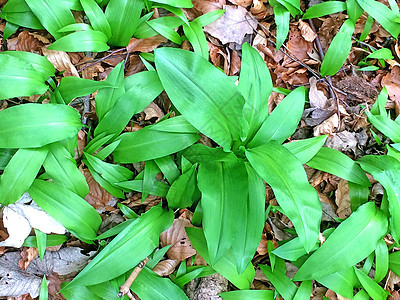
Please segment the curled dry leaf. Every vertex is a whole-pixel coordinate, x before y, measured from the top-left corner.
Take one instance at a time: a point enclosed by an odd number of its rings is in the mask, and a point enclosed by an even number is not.
[[[134,52],[151,52],[161,44],[167,42],[166,38],[160,35],[155,36],[143,39],[141,39],[131,38],[131,39],[127,47],[127,50],[129,53]]]
[[[335,201],[338,207],[337,211],[337,215],[341,218],[345,218],[349,217],[351,213],[350,200],[350,196],[348,184],[347,180],[341,179],[338,185],[338,187],[335,193],[336,200]]]
[[[309,57],[307,53],[311,53],[313,48],[311,43],[307,41],[303,38],[302,34],[298,28],[294,26],[291,26],[289,31],[289,35],[287,45],[287,47],[290,51],[291,55],[296,57],[297,59],[302,61],[303,60],[308,59]],[[288,66],[291,62],[292,64],[293,60],[287,56],[285,56],[283,64],[283,66]]]
[[[162,277],[167,276],[173,273],[175,269],[179,264],[180,263],[178,260],[168,259],[158,263],[153,269],[153,271],[157,274]]]
[[[171,246],[166,255],[171,259],[182,261],[196,254],[196,251],[192,245],[185,231],[185,227],[194,227],[189,220],[185,219],[175,219],[172,226],[167,230],[161,233],[160,238],[161,246],[171,245]]]
[[[78,153],[79,157],[83,155],[83,151],[86,145],[86,133],[82,130],[81,129],[78,133]],[[75,156],[74,159],[76,159]]]
[[[195,9],[203,14],[205,14],[212,11],[220,9],[222,9],[226,2],[225,0],[192,0],[193,8],[196,8]]]
[[[158,105],[153,102],[151,102],[148,107],[144,109],[145,119],[145,120],[149,120],[155,118],[155,122],[158,122],[163,116],[164,118],[164,114],[163,112]]]
[[[43,54],[48,57],[47,58],[54,66],[58,71],[65,71],[63,75],[66,76],[72,76],[79,77],[79,75],[74,65],[73,65],[69,56],[66,52],[62,51],[50,50],[46,48],[48,47],[43,47],[42,50]]]
[[[330,135],[332,134],[339,125],[339,119],[337,114],[333,114],[332,116],[323,122],[319,125],[314,128],[314,136],[318,136],[327,134]]]
[[[246,7],[252,4],[253,2],[253,0],[230,0],[230,2],[236,5],[237,5],[241,6]]]
[[[253,0],[253,4],[251,8],[250,7],[250,12],[258,17],[260,16],[261,17],[267,10],[263,2],[264,1],[258,0]]]
[[[391,70],[391,72],[385,75],[382,79],[382,86],[386,86],[390,99],[390,100],[394,102],[395,106],[396,115],[400,115],[400,67],[396,66]]]
[[[144,70],[145,67],[142,61],[139,56],[140,55],[130,55],[129,60],[129,64],[126,69],[125,76],[130,76],[143,70]]]
[[[40,54],[41,50],[41,49],[44,45],[44,43],[42,42],[32,34],[27,31],[22,31],[18,36],[18,42],[17,42],[15,47],[17,51],[21,51],[32,52],[39,54]]]
[[[317,80],[314,76],[309,80],[310,84],[309,98],[310,106],[313,108],[319,108],[324,109],[328,107],[329,105],[328,99],[322,91],[318,90],[317,85]]]
[[[30,248],[24,247],[20,254],[21,255],[21,259],[19,260],[18,265],[21,270],[26,270],[29,265],[34,258],[38,255],[38,248],[28,247]]]
[[[317,36],[317,35],[312,29],[309,24],[301,20],[299,20],[298,27],[300,30],[302,37],[308,42],[313,42]]]
[[[98,209],[100,208],[104,208],[107,203],[112,199],[112,195],[100,186],[95,180],[90,173],[88,169],[84,169],[83,174],[85,177],[89,187],[89,193],[85,198],[86,201],[95,208]]]

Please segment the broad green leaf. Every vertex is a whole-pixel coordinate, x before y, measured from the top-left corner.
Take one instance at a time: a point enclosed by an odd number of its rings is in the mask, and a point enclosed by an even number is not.
[[[45,252],[46,248],[47,234],[35,228],[34,228],[36,239],[37,246],[40,259],[42,262]]]
[[[324,2],[314,5],[307,9],[307,10],[303,16],[302,19],[310,19],[317,18],[328,15],[340,12],[346,10],[346,2],[336,1],[327,1],[329,2]]]
[[[170,210],[166,211],[159,205],[152,208],[134,221],[114,238],[65,288],[69,289],[75,286],[84,285],[94,285],[109,280],[127,272],[148,256],[158,246],[160,233],[171,226],[173,219],[173,212]],[[121,259],[121,257],[130,257],[130,259]]]
[[[221,148],[213,148],[200,144],[194,144],[188,148],[183,151],[184,157],[189,160],[192,164],[197,162],[200,163],[207,163],[211,161],[228,162],[238,162],[239,160],[237,156],[232,152],[226,152]]]
[[[19,26],[19,25],[14,24],[10,22],[6,22],[5,26],[4,27],[3,36],[3,40],[7,40],[9,38],[18,30]],[[0,14],[0,18],[2,16],[1,12]]]
[[[89,188],[85,178],[79,170],[75,161],[66,148],[62,144],[58,143],[54,143],[49,145],[49,151],[46,158],[43,163],[43,165],[47,173],[53,180],[57,184],[63,186],[78,195],[83,199],[89,192]]]
[[[106,135],[106,132],[102,132],[102,133],[98,135],[89,142],[84,149],[85,152],[89,154],[94,154],[98,149],[109,141],[113,136],[112,134],[108,135]]]
[[[153,125],[152,130],[155,130],[163,132],[180,133],[198,133],[198,130],[191,125],[182,115],[163,120]]]
[[[383,28],[389,32],[395,38],[399,36],[400,32],[400,28],[399,24],[394,21],[398,16],[391,10],[386,6],[378,1],[372,0],[357,0],[358,4],[370,15],[379,23],[381,24]]]
[[[51,235],[47,235],[46,243],[46,247],[50,247],[60,245],[64,243],[67,239],[68,238],[64,235],[53,234]],[[37,247],[37,243],[36,238],[35,236],[30,236],[25,239],[23,246],[28,247]]]
[[[276,50],[278,51],[285,41],[289,31],[290,16],[290,12],[284,6],[279,3],[276,3],[273,7],[275,18],[275,22],[277,26],[276,46]]]
[[[144,201],[153,189],[153,187],[156,181],[155,177],[160,171],[154,161],[150,160],[146,162],[145,163],[145,167],[143,173],[142,197],[142,201]]]
[[[111,28],[102,10],[94,0],[80,0],[80,2],[86,14],[89,19],[91,24],[94,29],[94,30],[103,32],[109,39],[111,36]]]
[[[96,239],[97,240],[105,239],[118,234],[127,227],[138,218],[134,218],[136,219],[129,219],[111,228],[105,232],[99,235]]]
[[[240,76],[238,87],[246,102],[243,108],[243,115],[247,123],[248,128],[248,132],[243,135],[249,139],[251,139],[268,116],[268,98],[272,91],[272,82],[268,68],[258,52],[253,47],[246,43],[242,44],[242,58]]]
[[[355,274],[353,267],[349,267],[339,271],[323,277],[316,279],[319,283],[332,290],[342,296],[350,299],[353,297],[353,293],[354,287],[358,285],[358,280]]]
[[[299,300],[308,299],[312,294],[312,281],[308,280],[309,281],[303,281],[299,287],[293,300]]]
[[[272,284],[282,297],[285,300],[292,300],[295,295],[297,290],[297,286],[280,270],[276,269],[273,272],[270,267],[266,265],[259,265],[261,271],[265,274],[267,278]]]
[[[122,163],[130,163],[155,159],[180,151],[195,143],[200,137],[199,135],[191,133],[187,134],[181,133],[176,133],[164,132],[156,130],[152,130],[150,125],[136,132],[125,133],[120,136],[121,141],[113,153],[115,161]]]
[[[394,58],[391,51],[387,48],[384,48],[374,51],[366,57],[364,58],[367,59],[392,59]]]
[[[165,4],[156,3],[151,7],[156,7],[165,9],[169,11],[181,19],[185,24],[189,26],[189,21],[182,9]]]
[[[300,121],[303,112],[306,96],[304,87],[299,87],[293,91],[287,96],[282,101],[272,112],[268,118],[264,122],[252,140],[247,144],[250,149],[264,144],[272,140],[282,143],[294,133]]]
[[[76,136],[81,127],[80,114],[74,109],[65,105],[51,104],[24,104],[22,105],[14,106],[6,109],[0,112],[0,148],[17,148],[40,147],[47,144]]]
[[[103,300],[104,298],[96,296],[94,293],[92,293],[90,289],[85,286],[77,286],[70,289],[64,289],[62,291],[62,295],[68,300],[69,300],[89,299],[94,300]],[[65,282],[60,286],[63,288],[67,285],[67,282]]]
[[[156,0],[153,2],[167,4],[174,7],[187,8],[192,8],[193,6],[192,2],[189,0]]]
[[[255,271],[253,266],[250,262],[246,269],[243,273],[239,274],[236,268],[234,261],[233,253],[229,250],[219,261],[211,267],[227,279],[233,284],[240,289],[249,289],[255,275]],[[204,234],[202,230],[197,228],[193,228],[185,227],[186,231],[192,244],[201,257],[203,257],[206,262],[210,265],[210,259],[209,254],[207,248],[207,243]]]
[[[332,41],[327,51],[324,59],[321,65],[321,76],[335,75],[343,65],[349,55],[352,43],[352,36],[354,32],[355,26],[352,20],[349,19],[344,22],[339,31],[335,36]]]
[[[118,206],[123,214],[129,219],[134,219],[138,218],[138,216],[132,209],[127,206],[120,203],[118,203]]]
[[[27,62],[9,54],[11,52],[6,52],[0,53],[0,65],[2,66],[0,70],[0,99],[6,99],[23,96],[28,96],[45,93],[49,88],[45,83],[49,76],[37,70]]]
[[[200,164],[198,172],[198,186],[201,193],[201,200],[203,211],[203,224],[204,234],[207,241],[208,251],[212,267],[219,261],[233,244],[234,239],[241,230],[248,230],[243,228],[246,223],[248,214],[243,212],[247,211],[244,199],[248,198],[248,187],[247,172],[244,163],[235,163],[209,162]],[[236,243],[234,253],[239,250],[240,244]],[[241,263],[238,268],[239,274],[243,271]],[[252,257],[255,254],[251,253]]]
[[[95,98],[96,108],[96,114],[100,122],[107,112],[114,106],[117,101],[119,97],[125,93],[124,82],[124,61],[115,66],[105,80],[105,82],[113,86],[114,87],[106,87],[100,88]]]
[[[3,6],[1,14],[0,12],[0,17],[14,24],[25,27],[35,29],[44,29],[43,25],[40,22],[38,18],[34,15],[29,7],[24,0],[10,0]],[[4,35],[5,37],[5,32]]]
[[[108,134],[118,134],[122,132],[125,127],[129,122],[133,115],[142,111],[161,93],[163,88],[159,80],[156,72],[152,71],[146,71],[144,72],[137,73],[127,78],[124,83],[126,92],[121,95],[112,107],[109,106],[109,110],[105,114],[94,132],[95,136],[99,135],[100,133],[105,132]]]
[[[5,51],[0,53],[3,55],[8,55],[16,58],[22,61],[23,61],[23,66],[27,64],[28,64],[33,67],[36,71],[43,73],[45,79],[46,79],[51,76],[54,76],[55,73],[55,69],[51,62],[47,60],[47,58],[43,56],[33,53],[22,51]],[[16,66],[15,65],[11,65],[11,67],[15,68]]]
[[[306,163],[314,157],[322,147],[327,139],[327,135],[319,136],[302,140],[300,140],[283,144],[283,146],[296,156],[296,157],[302,164]]]
[[[353,22],[355,24],[360,16],[362,15],[364,11],[357,2],[357,0],[346,0],[345,4],[347,12],[347,13],[349,16],[349,17]]]
[[[388,92],[386,87],[383,87],[370,111],[371,114],[374,115],[379,115],[384,116],[386,117],[387,115],[385,107],[386,104],[388,99]]]
[[[67,25],[75,23],[75,20],[73,15],[69,8],[59,4],[57,0],[25,0],[28,5],[32,11],[40,21],[41,23],[52,36],[56,39],[61,38],[64,34],[57,31]]]
[[[368,202],[369,191],[369,187],[364,185],[364,186],[350,182],[348,182],[349,191],[350,195],[351,207],[352,212],[356,211],[360,206]]]
[[[78,31],[67,35],[62,37],[56,41],[47,48],[50,50],[54,50],[70,52],[81,52],[85,51],[98,52],[106,51],[110,48],[107,44],[107,36],[103,33],[99,31],[91,30],[84,31]]]
[[[167,198],[168,203],[169,207],[176,209],[177,208],[185,208],[190,206],[196,201],[200,199],[200,193],[197,187],[197,171],[196,173],[197,164],[194,164],[189,171],[185,172],[174,181],[168,191]]]
[[[363,287],[373,300],[385,300],[390,294],[386,291],[377,283],[371,279],[368,275],[361,271],[356,267],[354,265],[354,270],[357,277]]]
[[[48,300],[48,287],[46,277],[44,274],[42,281],[40,291],[39,300]]]
[[[160,169],[163,174],[170,184],[171,184],[177,180],[180,175],[178,168],[173,159],[170,155],[168,155],[154,160],[157,165]]]
[[[227,150],[231,147],[234,141],[239,141],[241,133],[241,113],[244,102],[244,100],[234,83],[225,75],[202,57],[194,53],[183,50],[164,47],[160,49],[155,50],[155,60],[158,74],[163,85],[168,95],[175,106],[193,126],[216,142]]]
[[[200,25],[202,27],[204,27],[215,21],[221,17],[224,14],[225,10],[213,10],[215,11],[211,11],[200,16],[195,19]]]
[[[115,46],[120,46],[122,47],[127,46],[136,29],[144,4],[142,0],[110,0],[105,11],[106,17],[111,28],[111,37],[108,41],[110,45]]]
[[[75,24],[70,24],[58,30],[60,32],[64,33],[68,33],[76,31],[80,31],[93,30],[93,28],[91,25],[84,23],[73,23]]]
[[[304,248],[308,252],[313,248],[318,238],[320,222],[322,217],[321,205],[316,191],[308,182],[306,174],[302,165],[291,152],[274,141],[258,147],[246,150],[246,156],[253,167],[256,171],[272,188],[278,202],[284,213],[292,222]]]
[[[368,17],[365,23],[364,28],[360,36],[359,40],[361,41],[365,41],[365,40],[369,34],[372,28],[372,27],[374,20],[369,14]]]
[[[370,300],[370,297],[364,289],[361,290],[351,299],[356,300]]]
[[[0,178],[0,203],[3,205],[11,204],[19,200],[23,194],[27,191],[34,181],[46,157],[48,150],[46,146],[41,148],[33,149],[19,149],[12,158],[5,168],[3,173]]]
[[[113,88],[109,84],[103,81],[96,81],[77,77],[73,76],[69,76],[67,77],[63,77],[60,82],[59,86],[57,88],[61,96],[66,104],[68,104],[75,98],[84,96],[89,95],[97,90],[101,88],[107,87],[108,88]]]
[[[136,294],[142,299],[149,299],[172,300],[170,299],[179,300],[187,300],[188,298],[181,288],[176,285],[168,278],[163,278],[158,275],[146,267],[142,269],[142,270],[132,284],[131,289]]]
[[[182,20],[178,18],[174,17],[170,17],[166,16],[168,17],[163,17],[151,20],[147,22],[147,26],[148,25],[155,31],[159,34],[165,37],[171,41],[177,44],[181,44],[182,40],[180,36],[173,28],[178,27],[170,24],[174,24],[174,21],[171,22],[171,19],[174,18],[178,19],[180,21],[176,24],[183,25],[184,25]]]
[[[398,251],[391,253],[389,256],[389,266],[390,270],[392,270],[396,275],[400,276],[400,251]]]
[[[245,299],[260,300],[273,300],[274,298],[274,292],[270,290],[235,290],[237,291],[233,291],[221,293],[218,295],[223,298],[221,299],[228,300],[241,300]]]
[[[367,112],[365,112],[368,118],[368,120],[372,125],[386,136],[390,138],[393,142],[397,143],[400,142],[400,125],[386,116],[380,115],[373,115],[369,112],[365,111]]]
[[[82,198],[65,188],[56,184],[42,180],[36,179],[28,191],[37,204],[51,216],[63,225],[77,237],[83,241],[89,243],[96,238],[98,229],[101,223],[101,219],[95,209]]]
[[[140,180],[136,179],[132,181],[128,181],[117,183],[115,184],[118,186],[125,189],[141,192],[143,191],[143,180]],[[151,189],[150,195],[155,195],[161,197],[166,197],[167,193],[169,189],[169,185],[163,182],[155,181],[153,184],[152,191]]]
[[[184,32],[185,35],[191,44],[194,50],[194,52],[196,52],[203,57],[208,60],[209,54],[209,49],[207,41],[205,35],[201,26],[198,21],[194,21],[189,23],[189,25],[183,24],[183,28]]]
[[[4,148],[6,149],[0,148],[0,170],[3,171],[13,156],[17,151],[19,149],[10,149]]]
[[[301,267],[294,277],[295,281],[313,279],[317,279],[350,267],[354,265],[366,257],[375,250],[380,239],[386,234],[387,228],[387,219],[384,213],[376,208],[374,202],[368,202],[362,206],[347,219],[339,225],[335,231],[331,234],[318,250],[311,255]],[[324,264],[324,268],[319,267]]]
[[[105,160],[116,148],[119,145],[120,141],[121,140],[118,140],[108,145],[101,150],[95,156],[101,160]]]
[[[300,8],[300,1],[298,0],[275,0],[287,9],[293,17],[295,17],[302,12]]]
[[[379,282],[383,280],[386,275],[388,271],[389,265],[389,257],[388,248],[385,241],[383,239],[379,241],[375,250],[375,274],[374,278],[375,282]]]
[[[307,163],[308,166],[337,176],[354,183],[364,186],[371,186],[370,182],[368,178],[362,169],[350,158],[346,155],[337,150],[330,148],[326,147],[322,147],[313,158],[309,161]]]
[[[400,173],[400,162],[394,158],[386,155],[384,156],[376,156],[368,155],[361,158],[357,161],[365,171],[371,174],[376,180],[380,182],[385,189],[387,195],[390,215],[389,220],[390,233],[395,241],[399,241],[400,237],[400,187],[399,183]]]
[[[280,246],[276,249],[272,251],[273,254],[286,260],[295,261],[301,257],[302,256],[307,254],[299,238],[297,237],[293,239]],[[311,250],[312,251],[317,249],[319,244],[318,241]]]

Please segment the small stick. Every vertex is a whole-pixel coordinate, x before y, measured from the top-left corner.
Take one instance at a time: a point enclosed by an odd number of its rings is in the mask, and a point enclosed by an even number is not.
[[[119,290],[118,297],[121,298],[125,295],[129,296],[128,297],[132,296],[134,298],[129,298],[131,299],[135,299],[133,296],[130,291],[130,288],[134,281],[142,270],[148,261],[149,260],[149,256],[142,261],[135,267],[130,275],[123,285],[121,286]]]

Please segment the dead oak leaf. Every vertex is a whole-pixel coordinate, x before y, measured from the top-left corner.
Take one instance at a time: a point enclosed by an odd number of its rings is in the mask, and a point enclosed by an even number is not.
[[[143,39],[141,39],[131,38],[131,39],[127,47],[127,52],[131,53],[132,52],[151,52],[161,44],[167,42],[166,38],[160,35],[155,36]]]
[[[43,55],[47,56],[47,58],[54,66],[58,71],[65,71],[63,75],[66,76],[72,76],[79,77],[79,75],[74,65],[73,65],[69,56],[66,52],[62,51],[50,50],[46,48],[48,47],[43,47],[42,49]]]
[[[96,209],[100,208],[104,208],[107,203],[112,199],[112,195],[100,186],[94,178],[93,178],[88,169],[84,169],[83,174],[85,177],[89,187],[89,193],[85,198],[86,201]]]
[[[337,211],[336,212],[339,217],[343,219],[349,217],[351,213],[350,200],[350,196],[348,184],[346,180],[342,179],[339,182],[337,190],[336,189],[335,194],[336,199],[335,201],[338,207]]]
[[[309,24],[301,20],[299,20],[298,27],[300,29],[302,37],[308,42],[312,42],[316,39],[317,35],[312,29]]]
[[[385,86],[388,92],[390,99],[394,102],[395,106],[396,115],[400,115],[400,67],[396,66],[391,70],[391,72],[387,74],[383,77],[381,82],[382,86]]]

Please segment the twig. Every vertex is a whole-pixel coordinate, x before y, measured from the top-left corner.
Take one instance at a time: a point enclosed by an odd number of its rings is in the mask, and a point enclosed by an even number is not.
[[[120,288],[119,290],[118,297],[122,298],[125,294],[126,295],[129,297],[129,295],[133,297],[129,299],[134,299],[134,298],[132,294],[131,295],[130,288],[134,281],[142,270],[148,261],[149,259],[149,257],[147,257],[136,266],[128,278],[125,282]]]
[[[113,51],[109,54],[99,59],[93,59],[93,60],[80,63],[79,63],[74,66],[78,66],[82,65],[87,64],[89,65],[84,66],[81,71],[82,71],[88,67],[96,64],[97,63],[102,61],[119,52],[126,50],[126,47],[125,47]]]

